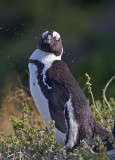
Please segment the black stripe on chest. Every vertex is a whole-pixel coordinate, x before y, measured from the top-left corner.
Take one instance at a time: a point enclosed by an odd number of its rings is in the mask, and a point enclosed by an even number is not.
[[[51,88],[51,83],[50,82],[47,78],[45,79],[44,80],[43,74],[44,73],[42,73],[44,68],[44,64],[37,60],[29,59],[29,63],[34,64],[37,68],[36,76],[37,76],[38,83],[41,89],[41,90],[46,98],[48,99],[49,95],[50,95],[51,89],[48,88],[49,85]],[[32,84],[35,85],[37,84]],[[44,82],[45,80],[45,84]]]
[[[67,91],[65,91],[65,87],[62,85],[57,84],[54,80],[53,78],[53,81],[49,74],[49,70],[50,72],[51,70],[51,75],[54,77],[56,73],[57,69],[54,71],[52,67],[48,69],[48,71],[46,71],[46,77],[45,82],[46,84],[44,84],[43,78],[44,78],[42,73],[44,68],[44,64],[43,64],[37,60],[33,60],[31,59],[30,58],[29,63],[34,64],[37,68],[37,72],[36,74],[39,86],[40,86],[41,90],[48,101],[50,114],[52,119],[55,121],[55,125],[58,130],[63,133],[66,133],[67,131],[67,127],[65,122],[65,118],[64,107],[65,104],[69,98],[67,95],[68,95]],[[48,89],[48,86],[49,86],[53,87],[50,89]],[[49,85],[47,86],[47,83]]]

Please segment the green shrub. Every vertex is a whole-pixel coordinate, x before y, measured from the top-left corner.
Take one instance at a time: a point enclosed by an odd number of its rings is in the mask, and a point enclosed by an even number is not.
[[[85,141],[81,141],[80,146],[75,150],[67,155],[66,154],[65,147],[63,147],[56,142],[54,138],[55,134],[55,125],[54,121],[50,121],[51,132],[48,132],[47,128],[41,129],[43,130],[37,129],[39,128],[37,125],[29,124],[30,114],[31,111],[29,110],[30,106],[24,102],[23,106],[23,110],[22,115],[20,118],[12,115],[11,119],[13,126],[13,132],[7,136],[1,131],[0,134],[0,159],[7,160],[65,160],[63,159],[72,160],[109,160],[112,158],[107,155],[106,146],[105,148],[104,143],[100,142],[98,135],[95,137],[94,142],[99,148],[99,153],[94,153],[92,149],[87,145]],[[93,105],[91,106],[94,114],[96,118],[107,130],[111,131],[113,127],[113,124],[115,112],[115,100],[112,98],[110,98],[109,102],[108,102],[111,108],[111,110],[105,102],[106,101],[100,102],[102,101],[95,101],[93,95],[90,81],[90,77],[87,75],[87,82],[88,90],[91,95],[92,99],[92,103]]]

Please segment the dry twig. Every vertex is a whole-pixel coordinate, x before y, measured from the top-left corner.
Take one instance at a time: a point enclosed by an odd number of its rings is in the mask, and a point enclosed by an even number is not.
[[[109,102],[108,101],[106,97],[106,91],[108,87],[113,80],[114,78],[115,80],[115,74],[107,83],[104,89],[103,90],[103,98],[108,107],[109,107],[110,111],[112,111],[112,109]]]

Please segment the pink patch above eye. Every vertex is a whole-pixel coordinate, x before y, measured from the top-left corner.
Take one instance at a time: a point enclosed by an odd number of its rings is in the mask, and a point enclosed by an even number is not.
[[[53,38],[57,40],[61,39],[60,38],[60,35],[56,32],[54,30],[53,34]]]

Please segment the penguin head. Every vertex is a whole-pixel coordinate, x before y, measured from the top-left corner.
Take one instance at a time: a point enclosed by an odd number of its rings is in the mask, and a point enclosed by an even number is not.
[[[54,53],[56,56],[60,56],[61,55],[63,51],[63,47],[61,37],[56,31],[50,30],[51,31],[46,31],[41,35],[38,45],[39,49],[40,49],[48,53]]]

